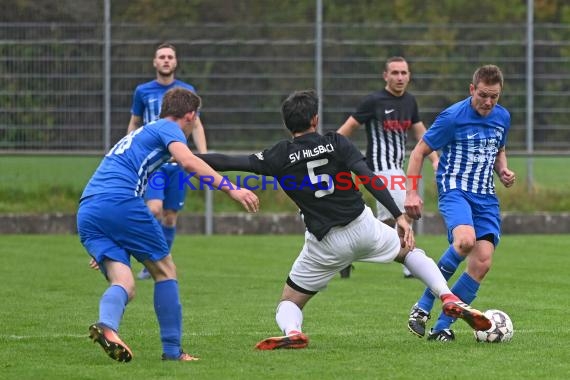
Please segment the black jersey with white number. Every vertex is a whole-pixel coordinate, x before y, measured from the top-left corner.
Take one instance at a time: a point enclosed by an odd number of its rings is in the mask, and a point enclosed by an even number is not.
[[[367,95],[358,106],[352,117],[360,123],[365,125],[367,137],[367,163],[374,172],[391,169],[402,169],[405,155],[405,149],[408,129],[414,124],[420,121],[417,103],[414,96],[406,91],[401,97],[394,96],[385,89]]]
[[[306,134],[287,141],[282,141],[270,148],[249,157],[254,172],[260,174],[274,177],[278,180],[281,187],[300,209],[307,229],[319,239],[323,238],[332,227],[345,225],[349,223],[361,214],[364,208],[364,203],[361,193],[354,188],[349,168],[353,163],[365,159],[355,146],[346,138],[336,133],[331,132],[324,135],[313,133]]]

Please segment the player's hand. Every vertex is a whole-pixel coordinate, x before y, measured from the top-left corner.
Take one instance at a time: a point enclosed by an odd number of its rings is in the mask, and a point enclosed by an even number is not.
[[[92,258],[91,259],[89,263],[90,268],[94,269],[95,270],[99,270],[99,266],[96,261]]]
[[[259,211],[259,199],[254,193],[249,190],[245,189],[231,189],[228,194],[231,198],[240,203],[241,203],[244,208],[249,212],[253,213]]]
[[[412,227],[408,222],[404,214],[403,214],[396,219],[396,227],[398,234],[400,238],[401,246],[403,248],[408,247],[409,251],[415,248],[415,239]]]
[[[507,168],[505,168],[500,170],[499,175],[500,180],[503,185],[508,188],[512,186],[515,183],[516,179],[515,173]]]
[[[413,219],[416,220],[420,219],[423,211],[423,202],[420,196],[415,192],[408,192],[406,196],[404,204],[404,208],[408,216]]]

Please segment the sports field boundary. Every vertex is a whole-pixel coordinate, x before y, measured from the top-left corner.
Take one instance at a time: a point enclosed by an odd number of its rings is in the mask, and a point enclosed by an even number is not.
[[[304,227],[299,215],[290,213],[262,213],[258,214],[236,213],[220,213],[213,216],[213,234],[241,235],[270,234],[295,234],[304,232]],[[0,234],[76,234],[76,218],[74,214],[52,213],[54,214],[6,214],[0,215]],[[570,234],[570,212],[554,213],[543,212],[523,213],[506,212],[502,214],[503,218],[502,234]],[[177,232],[181,234],[203,234],[206,226],[206,221],[203,214],[184,213],[179,216],[177,228]],[[442,219],[438,213],[427,213],[423,218],[423,234],[433,235],[444,234],[445,230]]]

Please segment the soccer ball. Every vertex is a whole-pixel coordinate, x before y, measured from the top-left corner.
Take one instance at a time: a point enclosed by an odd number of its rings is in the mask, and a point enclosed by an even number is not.
[[[506,313],[500,310],[492,309],[484,312],[484,315],[492,321],[492,326],[489,330],[483,331],[474,331],[475,339],[479,342],[498,343],[507,342],[512,339],[514,332],[512,320],[510,318]]]

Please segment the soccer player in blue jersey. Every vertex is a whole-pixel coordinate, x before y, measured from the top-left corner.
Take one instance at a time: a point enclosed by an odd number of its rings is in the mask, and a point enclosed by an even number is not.
[[[182,314],[175,266],[160,224],[145,204],[143,197],[149,176],[163,164],[172,158],[188,172],[200,177],[207,176],[208,182],[217,187],[221,183],[229,183],[225,179],[192,153],[187,146],[187,139],[195,125],[201,101],[197,95],[187,89],[173,88],[164,95],[159,119],[133,131],[120,140],[106,155],[84,189],[77,214],[77,223],[80,240],[92,259],[91,267],[100,269],[110,284],[100,299],[98,322],[89,327],[90,337],[102,346],[104,350],[112,359],[123,362],[131,361],[133,354],[117,333],[127,304],[134,297],[135,283],[130,264],[131,256],[146,267],[154,280],[154,307],[160,329],[163,360],[191,361],[197,359],[182,350]],[[247,189],[237,189],[234,184],[221,187],[231,198],[239,202],[250,212],[257,212],[259,205],[258,197]]]
[[[336,133],[319,134],[316,130],[318,122],[318,97],[313,90],[293,92],[282,104],[283,122],[293,137],[255,154],[242,156],[228,156],[220,154],[198,155],[218,170],[242,170],[273,177],[299,208],[306,226],[305,243],[291,269],[283,289],[276,313],[276,321],[284,335],[264,339],[255,346],[259,350],[270,350],[284,348],[304,349],[309,343],[307,335],[302,332],[303,308],[319,291],[324,290],[331,279],[341,270],[354,261],[377,263],[388,263],[394,261],[405,263],[412,273],[434,292],[443,301],[443,310],[450,315],[463,318],[475,329],[486,331],[492,324],[480,311],[471,308],[451,293],[444,278],[433,261],[421,249],[414,249],[414,240],[411,226],[394,201],[381,179],[372,172],[359,150],[345,137]],[[352,172],[358,175],[370,193],[389,210],[391,216],[396,220],[397,230],[376,219],[352,180]]]
[[[475,70],[469,89],[471,96],[451,106],[439,114],[431,127],[417,144],[410,156],[407,173],[408,177],[420,174],[424,158],[437,149],[442,151],[436,176],[439,198],[439,210],[446,224],[450,244],[439,260],[438,266],[445,278],[449,280],[463,260],[467,258],[466,270],[461,274],[451,289],[465,303],[473,303],[481,282],[490,268],[494,251],[500,240],[500,210],[493,179],[493,171],[505,187],[511,187],[515,181],[515,173],[508,168],[505,148],[511,120],[509,112],[498,103],[503,87],[503,74],[496,65],[484,65]],[[408,322],[409,330],[421,338],[425,335],[426,324],[435,298],[428,289],[411,309]],[[428,340],[451,341],[456,338],[450,327],[454,319],[441,314],[428,336]],[[422,201],[415,188],[408,186],[405,204],[407,214],[416,219],[421,217]]]
[[[158,119],[163,95],[170,89],[174,87],[181,87],[196,92],[194,86],[174,78],[177,67],[177,59],[175,46],[167,43],[163,43],[157,47],[152,64],[156,70],[156,79],[137,86],[134,92],[131,110],[131,116],[127,130],[128,134],[143,125]],[[160,176],[168,179],[163,186],[149,186],[145,195],[146,202],[151,211],[160,222],[168,245],[171,249],[176,233],[176,228],[178,213],[184,206],[186,194],[186,186],[180,186],[179,179],[184,170],[174,161],[163,165],[160,169]],[[192,137],[198,153],[205,153],[207,149],[205,134],[199,115],[197,115],[194,128],[192,132]],[[138,279],[147,279],[152,277],[144,267],[138,275]]]

